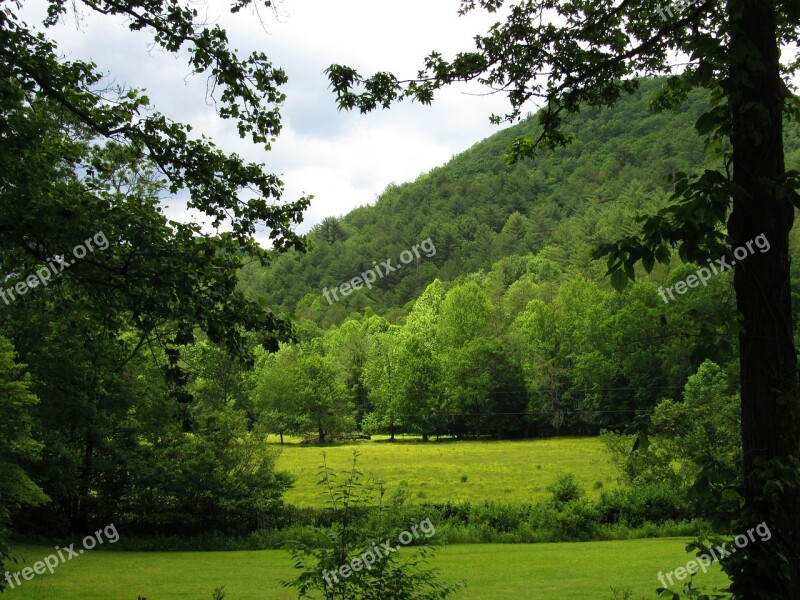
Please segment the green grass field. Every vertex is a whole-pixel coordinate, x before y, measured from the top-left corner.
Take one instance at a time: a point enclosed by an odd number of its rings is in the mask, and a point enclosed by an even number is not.
[[[560,473],[572,472],[592,497],[616,485],[616,472],[599,438],[563,438],[531,441],[420,443],[411,439],[392,443],[381,440],[327,447],[328,465],[338,471],[349,469],[354,448],[360,450],[359,469],[394,489],[405,480],[415,500],[451,500],[529,502],[548,496],[547,488]],[[631,600],[654,599],[658,573],[684,566],[691,557],[684,552],[685,540],[671,538],[605,542],[520,545],[457,545],[440,548],[434,563],[446,581],[466,580],[467,586],[453,600],[530,599],[612,599],[611,587],[632,589]],[[288,553],[279,551],[132,553],[91,551],[60,566],[54,575],[42,574],[3,595],[10,599],[136,600],[139,593],[148,600],[186,599],[210,600],[214,589],[224,585],[227,600],[289,600],[297,596],[280,585],[280,580],[293,577]],[[294,474],[298,482],[286,497],[287,501],[302,506],[320,506],[324,501],[316,482],[323,449],[291,443],[284,445],[277,466]],[[54,551],[50,547],[22,546],[16,549],[29,565]],[[699,581],[717,587],[725,582],[722,574],[714,570]],[[12,572],[24,567],[8,565]]]
[[[298,477],[295,486],[285,496],[286,501],[301,506],[319,506],[325,501],[317,482],[319,468],[326,452],[329,466],[339,471],[349,468],[354,448],[359,450],[359,470],[386,484],[391,492],[403,481],[409,484],[412,499],[434,501],[457,500],[482,501],[486,499],[516,503],[536,501],[548,496],[547,488],[560,473],[572,472],[591,497],[599,494],[601,490],[616,486],[617,472],[599,438],[557,438],[525,441],[453,441],[421,443],[407,440],[391,443],[381,440],[320,448],[295,444],[272,445],[283,449],[276,465]]]
[[[633,600],[654,599],[658,571],[670,571],[685,564],[690,557],[684,552],[685,540],[671,538],[627,541],[521,545],[461,545],[439,549],[433,565],[441,570],[442,578],[448,581],[464,580],[468,585],[453,600],[531,599],[550,600],[589,600],[612,599],[611,586],[634,590]],[[280,550],[234,552],[136,553],[91,551],[59,566],[53,574],[40,575],[3,595],[10,600],[135,600],[140,593],[149,600],[210,600],[215,587],[225,586],[226,600],[289,600],[296,597],[291,590],[282,589],[279,582],[293,574],[288,554]],[[50,547],[26,546],[15,549],[31,564],[53,551]],[[710,572],[696,581],[708,585],[721,585],[726,581],[721,572]]]

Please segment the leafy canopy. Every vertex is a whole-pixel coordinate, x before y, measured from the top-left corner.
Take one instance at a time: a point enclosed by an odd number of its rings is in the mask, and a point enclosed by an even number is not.
[[[180,344],[191,340],[194,327],[204,329],[211,339],[239,355],[248,353],[242,330],[258,331],[270,347],[289,337],[289,323],[236,293],[236,271],[249,258],[266,262],[271,254],[254,241],[257,228],[266,227],[274,250],[304,249],[304,239],[292,231],[311,199],[307,197],[282,204],[283,182],[263,166],[219,149],[213,141],[159,112],[137,88],[109,84],[93,62],[64,59],[64,52],[46,34],[69,10],[89,9],[112,18],[124,18],[131,31],[148,30],[156,47],[172,53],[187,52],[192,72],[208,76],[210,95],[221,118],[234,122],[240,136],[268,149],[281,130],[280,107],[287,75],[259,51],[243,57],[232,49],[224,29],[199,21],[197,5],[166,1],[84,1],[74,4],[56,0],[48,3],[43,28],[31,26],[21,19],[22,2],[4,2],[0,15],[0,242],[5,250],[2,267],[19,276],[102,230],[110,242],[109,251],[92,255],[58,279],[76,286],[73,294],[91,298],[106,321],[126,321],[149,334],[162,324],[173,324],[166,340]],[[188,207],[210,218],[211,226],[230,230],[225,233],[205,234],[198,224],[169,221],[160,211],[162,193],[175,194],[182,190],[188,192]],[[233,13],[255,4],[245,0],[230,7]]]

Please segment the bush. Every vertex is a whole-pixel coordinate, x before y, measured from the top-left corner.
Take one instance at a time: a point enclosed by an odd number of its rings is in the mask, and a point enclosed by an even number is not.
[[[575,476],[569,472],[558,476],[555,482],[547,488],[553,495],[553,501],[559,504],[567,504],[584,496],[584,491],[575,481]]]
[[[472,505],[471,518],[472,523],[480,525],[484,525],[500,533],[506,533],[518,530],[523,523],[527,520],[529,513],[529,508],[524,505],[520,506],[496,503],[488,501],[484,501],[483,503]]]
[[[410,487],[402,485],[382,503],[383,511],[369,506],[350,506],[345,513],[341,509],[284,507],[276,528],[265,528],[242,537],[228,537],[222,534],[210,534],[188,538],[133,538],[127,535],[117,548],[148,550],[163,548],[178,550],[196,549],[211,550],[258,549],[275,548],[288,541],[297,541],[310,548],[323,548],[331,542],[321,531],[329,529],[346,517],[353,527],[366,531],[390,530],[401,531],[428,518],[437,526],[436,540],[445,543],[524,543],[618,539],[672,536],[689,536],[706,527],[700,521],[692,521],[691,505],[682,496],[680,490],[663,483],[605,491],[599,500],[593,501],[581,495],[576,498],[575,485],[552,486],[558,490],[553,498],[534,504],[511,504],[488,501],[473,503],[465,501],[436,503],[426,502],[414,504],[407,501],[414,495]],[[568,483],[569,477],[558,479]]]
[[[383,425],[382,420],[373,412],[364,415],[360,425],[360,429],[363,434],[370,435],[380,434],[385,428]]]
[[[692,518],[692,507],[685,497],[682,490],[666,482],[659,482],[617,489],[610,492],[603,492],[598,504],[599,521],[604,524],[620,523],[630,527],[640,527],[647,521],[658,524],[668,521],[688,520]]]
[[[531,525],[534,531],[547,541],[561,542],[566,541],[586,541],[594,538],[598,529],[597,510],[594,504],[590,500],[583,498],[578,498],[566,503],[561,503],[553,501],[534,505],[531,517]]]

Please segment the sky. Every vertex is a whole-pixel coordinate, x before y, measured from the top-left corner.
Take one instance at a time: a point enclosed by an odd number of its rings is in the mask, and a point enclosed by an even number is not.
[[[286,71],[290,82],[284,88],[283,131],[269,152],[239,137],[229,122],[219,119],[206,97],[206,77],[190,74],[185,55],[177,56],[152,48],[147,33],[129,31],[123,20],[87,13],[78,18],[72,13],[48,33],[68,58],[92,60],[117,83],[145,89],[156,110],[175,120],[192,124],[196,132],[209,136],[226,151],[234,151],[280,175],[285,184],[285,199],[290,200],[309,193],[315,196],[298,231],[303,233],[326,217],[343,215],[355,207],[373,203],[388,184],[410,181],[500,129],[488,122],[490,114],[505,114],[509,106],[503,94],[486,94],[484,88],[464,86],[442,91],[431,107],[407,102],[366,115],[338,111],[324,71],[332,63],[347,64],[366,74],[385,69],[402,78],[415,75],[432,49],[451,57],[455,52],[473,49],[473,40],[498,18],[479,11],[462,18],[457,13],[460,0],[406,0],[397,3],[380,0],[285,0],[272,11],[262,7],[259,15],[248,9],[232,17],[228,12],[229,3],[212,0],[196,4],[202,16],[225,27],[233,47],[246,54],[258,49]],[[181,197],[168,201],[170,217],[186,221],[190,216]],[[26,4],[26,20],[32,25],[41,14],[41,3]]]

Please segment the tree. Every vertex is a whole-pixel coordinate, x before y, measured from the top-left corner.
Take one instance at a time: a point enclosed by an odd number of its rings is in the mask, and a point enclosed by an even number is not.
[[[340,373],[329,357],[324,355],[317,344],[312,343],[302,348],[287,344],[274,356],[263,354],[254,377],[254,393],[257,407],[261,410],[262,427],[280,434],[283,442],[283,432],[296,433],[317,432],[319,444],[325,443],[329,435],[355,431],[354,408],[348,396],[348,390],[340,379]]]
[[[190,376],[189,389],[193,397],[195,406],[202,405],[209,408],[220,409],[229,405],[245,412],[252,418],[252,412],[246,372],[241,362],[232,357],[222,349],[206,341],[199,341],[186,347],[181,353],[181,359],[185,364]]]
[[[261,53],[242,58],[230,47],[225,30],[199,21],[197,6],[177,3],[105,0],[74,3],[50,0],[41,32],[21,19],[22,1],[6,2],[0,11],[0,238],[4,309],[0,325],[12,337],[22,360],[31,365],[31,384],[42,401],[31,409],[36,430],[52,460],[38,468],[35,480],[52,491],[47,525],[60,521],[50,532],[85,528],[103,507],[116,506],[120,468],[105,479],[98,474],[116,458],[135,460],[141,450],[132,416],[148,412],[150,400],[166,401],[163,395],[134,399],[125,384],[139,381],[132,366],[144,347],[152,352],[155,373],[168,381],[171,396],[162,416],[192,429],[188,376],[179,363],[180,349],[200,331],[234,357],[248,362],[254,342],[276,350],[280,341],[292,338],[289,321],[237,292],[238,271],[247,261],[267,262],[278,251],[304,248],[303,238],[292,231],[309,200],[281,203],[282,181],[259,165],[219,150],[212,141],[158,112],[138,89],[108,83],[95,64],[63,58],[70,54],[49,39],[46,31],[71,9],[80,14],[83,8],[126,21],[131,30],[151,32],[155,46],[172,53],[187,50],[192,71],[209,76],[209,87],[221,118],[233,120],[241,136],[267,148],[280,131],[281,86],[287,77]],[[162,212],[162,196],[188,191],[189,206],[207,217],[223,233],[205,234],[198,223],[171,222]],[[256,227],[267,226],[273,247],[270,251],[255,242]],[[69,265],[69,251],[81,245],[84,256]],[[258,477],[272,478],[272,464],[266,461]],[[42,267],[56,261],[63,265],[55,276]],[[234,13],[254,4],[246,0],[231,7]],[[41,280],[20,291],[35,272]],[[9,297],[9,288],[26,298]]]
[[[275,525],[283,504],[282,496],[292,484],[292,476],[275,468],[276,452],[265,446],[263,434],[248,430],[250,423],[244,412],[229,405],[217,408],[208,406],[195,410],[195,427],[191,433],[184,432],[176,422],[153,411],[126,427],[148,441],[96,458],[103,468],[102,477],[119,482],[122,492],[113,504],[105,499],[97,516],[105,522],[113,521],[133,534],[194,535],[217,531],[241,536],[257,529]],[[158,408],[170,410],[162,395]]]
[[[340,219],[330,216],[325,218],[311,229],[311,233],[328,244],[332,245],[339,241],[346,239],[347,234],[341,223]]]
[[[310,352],[301,358],[299,365],[303,385],[299,389],[302,413],[319,433],[319,443],[325,443],[328,435],[355,431],[356,427],[354,415],[355,411],[353,405],[348,396],[347,389],[339,378],[339,373],[328,357],[314,352]]]
[[[527,254],[531,249],[526,239],[530,229],[529,220],[524,216],[518,212],[514,212],[508,218],[501,232],[494,241],[497,246],[497,252],[499,256],[520,255]]]
[[[29,377],[23,373],[23,366],[15,363],[15,354],[12,344],[6,339],[0,336],[0,413],[2,417],[0,421],[0,567],[9,554],[7,531],[11,513],[23,504],[36,505],[44,503],[47,499],[40,488],[30,479],[21,466],[21,461],[36,458],[41,446],[31,437],[31,421],[29,410],[38,400],[29,390]],[[4,586],[4,582],[0,581],[0,593]]]
[[[374,427],[376,431],[367,433],[374,433],[381,429],[387,429],[390,434],[390,440],[395,441],[396,426],[402,421],[398,396],[398,381],[399,369],[397,358],[399,339],[399,326],[390,325],[387,331],[376,335],[370,348],[364,368],[363,377],[373,410],[368,416],[367,425]]]
[[[422,334],[415,333],[411,334],[403,332],[399,339],[395,356],[397,361],[396,378],[397,385],[396,396],[396,411],[406,431],[417,433],[427,442],[431,433],[440,434],[444,432],[446,415],[443,394],[441,358]]]
[[[306,426],[301,417],[299,392],[302,376],[299,370],[299,352],[295,345],[285,345],[276,354],[257,350],[257,364],[252,374],[253,386],[253,400],[258,416],[258,421],[262,431],[280,435],[280,444],[284,444],[284,433],[297,434],[303,433]]]
[[[435,336],[444,347],[458,348],[484,333],[493,316],[494,308],[489,302],[484,292],[474,282],[463,285],[455,286],[448,292],[441,304],[441,314],[438,320]]]
[[[154,109],[137,89],[106,85],[95,64],[63,59],[63,51],[17,16],[22,2],[9,2],[0,13],[0,243],[4,249],[3,265],[23,277],[82,241],[102,233],[107,238],[108,250],[92,253],[59,276],[80,286],[80,294],[93,299],[109,320],[125,315],[147,336],[166,321],[176,325],[163,343],[190,341],[194,326],[204,329],[211,340],[238,354],[248,354],[243,330],[260,331],[261,340],[274,348],[290,335],[288,323],[235,291],[237,271],[248,258],[268,261],[271,253],[255,242],[256,227],[267,226],[275,250],[304,249],[303,239],[290,229],[301,220],[308,198],[281,205],[282,181],[259,165],[219,150],[209,139],[192,135],[191,126],[173,121]],[[279,112],[286,75],[260,52],[241,59],[230,47],[224,29],[199,22],[197,8],[170,2],[84,1],[80,5],[111,17],[124,17],[132,31],[148,30],[157,46],[169,52],[188,50],[192,71],[208,75],[221,118],[233,120],[241,136],[267,147],[282,129]],[[205,234],[197,223],[170,223],[162,213],[159,196],[165,189],[173,194],[184,188],[189,194],[188,206],[207,216],[216,227],[227,226],[229,233]],[[43,26],[51,27],[70,9],[71,3],[51,0]],[[243,0],[230,9],[235,13],[253,3]],[[170,353],[173,366],[178,355]]]
[[[673,202],[656,215],[643,220],[641,232],[599,249],[598,256],[608,255],[611,280],[619,289],[634,277],[638,261],[649,272],[656,261],[667,263],[676,247],[682,259],[702,263],[725,255],[762,235],[768,239],[772,249],[735,264],[734,285],[741,324],[739,339],[744,483],[742,520],[731,527],[745,527],[766,520],[778,533],[779,544],[751,545],[727,561],[734,566],[732,590],[737,597],[800,598],[800,422],[797,362],[792,331],[788,236],[799,201],[800,173],[785,170],[783,116],[800,114],[800,104],[790,81],[800,64],[791,58],[791,46],[800,40],[800,4],[791,0],[704,0],[665,7],[660,0],[643,2],[527,0],[505,7],[503,0],[462,0],[461,14],[480,7],[492,13],[504,8],[507,17],[475,40],[476,50],[459,53],[450,61],[434,51],[416,78],[402,82],[385,71],[364,79],[354,68],[334,64],[327,70],[341,108],[366,112],[407,97],[429,104],[439,88],[460,81],[475,80],[507,93],[512,107],[505,119],[516,120],[531,100],[541,100],[539,137],[514,140],[508,151],[512,161],[570,143],[564,130],[565,118],[587,106],[609,106],[637,88],[636,75],[670,75],[653,105],[658,109],[677,108],[694,87],[709,90],[712,104],[695,126],[721,165],[694,176],[677,174]],[[786,559],[780,566],[772,558],[777,549]],[[676,67],[673,55],[688,57]],[[782,44],[789,58],[781,59]]]
[[[365,375],[366,364],[374,341],[374,335],[383,332],[388,328],[389,324],[384,318],[373,315],[363,318],[359,315],[345,321],[339,328],[329,330],[324,337],[324,341],[327,351],[342,374],[343,381],[351,397],[356,410],[356,421],[360,428],[364,416],[372,410]]]
[[[683,394],[683,403],[665,399],[656,407],[651,422],[652,432],[664,435],[671,444],[671,455],[681,467],[681,473],[696,471],[703,465],[712,464],[719,477],[737,478],[736,471],[741,462],[741,449],[739,403],[738,395],[729,393],[729,383],[725,371],[708,359],[699,368],[696,373],[688,378]]]
[[[445,359],[444,370],[450,404],[455,414],[452,419],[455,423],[454,434],[474,434],[477,438],[486,433],[493,433],[497,438],[520,433],[522,419],[527,403],[527,395],[521,367],[513,363],[501,340],[495,337],[481,337],[469,341],[461,348],[451,349]]]
[[[443,316],[443,307],[446,296],[444,286],[437,278],[425,290],[416,301],[399,334],[392,357],[395,362],[393,373],[396,389],[394,394],[396,413],[406,430],[421,434],[424,441],[428,441],[430,433],[442,433],[445,425],[441,361],[443,348],[440,323]]]

